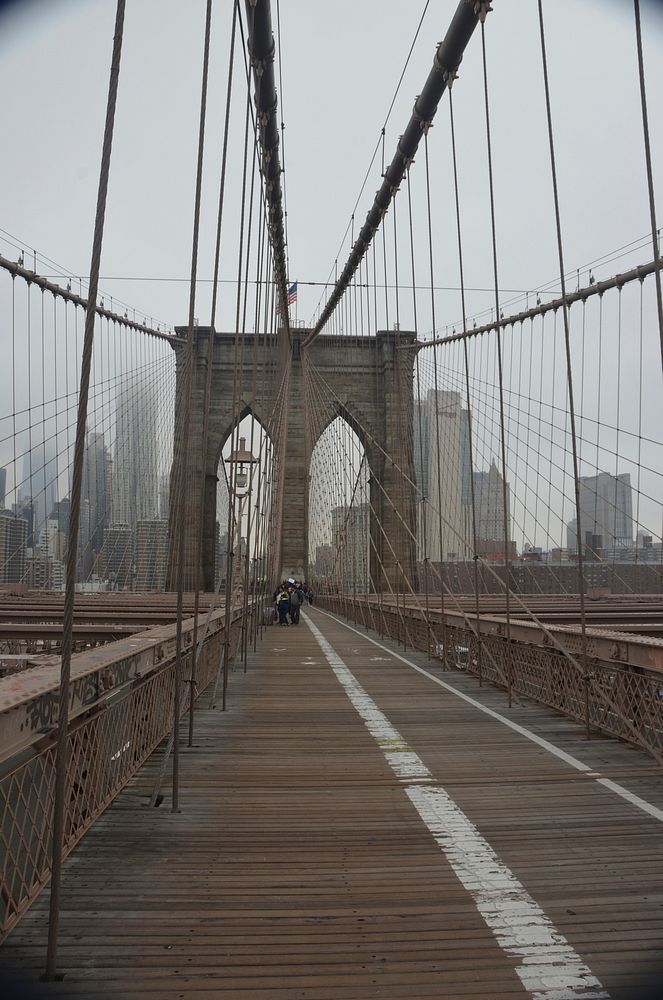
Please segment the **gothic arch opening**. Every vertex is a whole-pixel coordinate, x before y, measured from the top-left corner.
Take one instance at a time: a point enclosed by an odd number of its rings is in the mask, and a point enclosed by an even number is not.
[[[370,489],[370,472],[367,452],[358,435],[346,420],[339,416],[331,421],[320,436],[313,450],[310,461],[308,503],[309,574],[316,588],[347,593],[367,593],[371,590],[370,553],[371,512]]]
[[[232,552],[234,584],[242,586],[240,573],[248,580],[261,584],[265,581],[270,540],[269,526],[273,491],[272,473],[274,445],[265,427],[248,407],[227,431],[219,447],[217,463],[216,508],[214,531],[214,582],[216,588],[225,585]]]

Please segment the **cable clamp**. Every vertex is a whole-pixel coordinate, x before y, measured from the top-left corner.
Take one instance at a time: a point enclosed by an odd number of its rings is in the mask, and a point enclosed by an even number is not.
[[[413,106],[412,116],[419,124],[422,131],[425,135],[432,124],[432,117],[424,117],[418,110],[417,105],[421,95],[418,95]],[[433,116],[437,109],[436,107],[433,112]]]
[[[251,61],[253,70],[257,80],[261,80],[264,73],[266,62],[264,59],[260,59],[252,58]]]
[[[481,23],[485,22],[486,17],[488,13],[492,12],[493,9],[490,0],[479,0],[479,2],[475,2],[473,8],[476,15]]]
[[[454,82],[458,77],[459,62],[454,68],[448,69],[444,69],[443,74],[442,72],[443,79],[448,89],[452,88]]]

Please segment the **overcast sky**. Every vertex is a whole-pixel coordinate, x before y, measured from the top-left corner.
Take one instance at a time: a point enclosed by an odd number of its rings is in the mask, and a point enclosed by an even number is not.
[[[286,126],[285,156],[291,280],[324,281],[329,274],[425,3],[388,0],[338,0],[332,5],[314,0],[281,0],[282,113]],[[2,85],[4,150],[0,165],[3,228],[76,273],[87,273],[115,6],[114,0],[24,0],[6,17],[0,41],[0,81]],[[187,278],[189,269],[204,0],[128,0],[127,15],[102,271],[106,276]],[[576,268],[646,233],[649,229],[638,100],[632,6],[629,0],[550,0],[545,3],[567,265]],[[497,0],[486,25],[491,91],[501,284],[506,288],[533,288],[556,276],[536,7],[534,0]],[[490,287],[479,41],[478,32],[470,44],[455,91],[468,284]],[[218,1],[215,11],[200,274],[210,275],[230,3]],[[386,130],[386,155],[389,160],[456,6],[455,0],[430,0],[424,22]],[[663,163],[663,18],[653,3],[643,5],[649,107],[655,165]],[[185,321],[188,291],[185,283],[107,281],[106,290],[169,324]],[[444,257],[451,200],[448,177],[446,106],[430,140],[438,182],[434,189],[439,284],[456,284],[456,260]],[[301,285],[298,319],[311,316],[320,292]],[[362,221],[380,179],[376,162],[356,215]],[[447,322],[457,319],[457,296],[441,306]],[[230,251],[224,261],[224,274],[232,279],[235,269]],[[234,151],[235,166],[241,155],[239,140]],[[201,289],[200,313],[208,300]]]

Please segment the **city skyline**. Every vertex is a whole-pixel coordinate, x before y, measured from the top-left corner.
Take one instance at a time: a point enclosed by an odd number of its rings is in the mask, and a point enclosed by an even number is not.
[[[158,474],[160,459],[155,393],[141,382],[125,382],[116,393],[112,442],[103,430],[88,429],[85,445],[77,553],[76,582],[78,587],[131,589],[139,585],[146,589],[163,589],[165,582],[169,475]],[[0,527],[3,548],[0,569],[0,583],[22,583],[38,589],[63,590],[69,535],[69,489],[63,497],[54,440],[35,444],[21,456],[22,480],[7,494],[7,468],[0,469],[0,486],[4,486],[3,505],[11,495],[18,496]],[[117,519],[123,516],[131,519],[125,522]]]

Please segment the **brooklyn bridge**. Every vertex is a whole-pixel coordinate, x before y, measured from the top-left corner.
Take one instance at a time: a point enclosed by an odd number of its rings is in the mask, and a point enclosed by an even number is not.
[[[257,0],[104,4],[49,4],[48,15],[9,11],[0,74],[22,79],[6,109],[0,277],[0,978],[7,997],[488,1000],[651,1000],[663,996],[663,307],[658,207],[663,146],[663,21],[655,4],[449,0],[326,5]],[[84,242],[85,274],[46,255],[75,254]],[[53,229],[61,243],[33,249]]]

